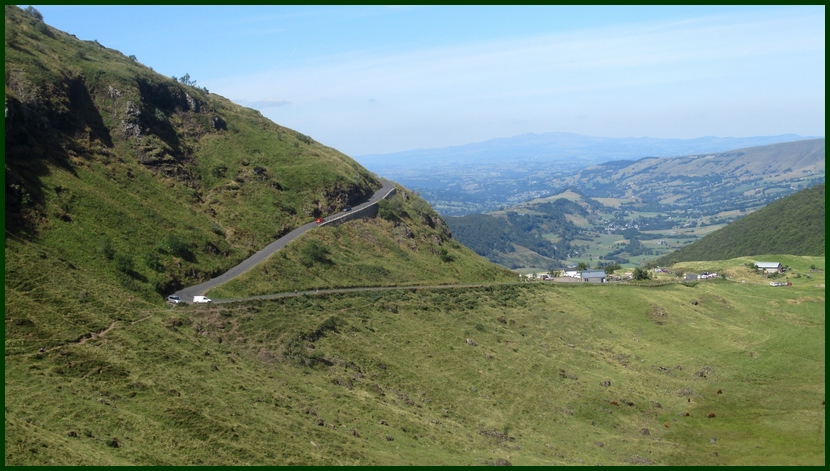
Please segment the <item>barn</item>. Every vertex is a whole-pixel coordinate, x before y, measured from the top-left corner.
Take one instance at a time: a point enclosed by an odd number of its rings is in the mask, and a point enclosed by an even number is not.
[[[580,277],[581,281],[585,282],[594,283],[603,283],[607,282],[607,273],[603,270],[585,270],[580,273]]]
[[[756,262],[754,265],[758,267],[758,270],[764,273],[783,273],[783,268],[780,262]]]

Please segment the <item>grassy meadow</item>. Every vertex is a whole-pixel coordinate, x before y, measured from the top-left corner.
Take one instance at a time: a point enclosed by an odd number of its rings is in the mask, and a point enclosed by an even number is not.
[[[8,326],[5,365],[6,464],[136,464],[471,465],[494,464],[533,465],[824,465],[824,257],[797,257],[781,261],[804,272],[816,265],[809,282],[771,289],[762,276],[745,283],[726,280],[659,286],[525,284],[474,288],[419,289],[309,296],[208,306],[165,307],[149,306],[109,325],[102,334],[49,346],[46,352],[10,348]]]

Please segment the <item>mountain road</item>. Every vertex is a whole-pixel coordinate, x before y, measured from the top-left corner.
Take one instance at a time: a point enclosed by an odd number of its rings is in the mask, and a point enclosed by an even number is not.
[[[196,285],[179,290],[173,294],[179,297],[183,302],[192,303],[194,296],[203,295],[211,289],[233,279],[249,270],[267,259],[277,251],[283,248],[289,243],[308,231],[318,226],[316,222],[312,221],[295,229],[271,243],[228,271],[212,279]],[[351,212],[358,211],[371,205],[376,204],[382,199],[386,198],[395,187],[390,181],[381,180],[383,186],[370,197],[366,202],[354,207]],[[326,217],[328,221],[335,220],[340,217],[346,216],[350,212],[343,211]]]

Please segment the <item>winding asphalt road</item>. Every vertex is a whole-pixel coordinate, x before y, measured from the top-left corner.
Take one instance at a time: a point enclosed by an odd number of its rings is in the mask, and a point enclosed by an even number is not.
[[[239,264],[221,275],[205,282],[178,291],[173,294],[180,297],[183,302],[192,303],[194,296],[202,295],[211,289],[231,280],[254,267],[303,234],[317,226],[316,222],[310,222],[293,230],[284,236],[274,241]],[[394,185],[389,181],[381,180],[383,186],[371,196],[368,201],[353,208],[352,211],[356,211],[377,203],[384,198],[394,189]],[[329,221],[350,213],[344,211],[325,217]]]

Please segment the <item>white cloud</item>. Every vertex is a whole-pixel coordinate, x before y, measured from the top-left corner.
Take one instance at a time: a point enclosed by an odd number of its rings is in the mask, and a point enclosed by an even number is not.
[[[425,120],[450,124],[459,121],[477,122],[524,118],[539,121],[547,114],[596,116],[596,120],[583,120],[588,127],[632,115],[632,105],[642,113],[683,106],[704,98],[715,113],[719,97],[731,99],[733,107],[756,100],[759,94],[778,90],[795,101],[824,90],[824,17],[803,13],[788,15],[768,11],[705,17],[667,23],[632,24],[537,37],[483,42],[381,54],[367,50],[338,55],[311,58],[264,73],[211,80],[208,87],[226,96],[286,96],[281,100],[253,98],[250,106],[279,107],[286,112],[274,117],[286,126],[308,125],[314,128],[301,130],[311,135],[371,132],[367,124],[375,121],[415,133]],[[792,79],[799,74],[808,86],[793,90]],[[784,60],[798,69],[781,70],[777,63]],[[549,122],[561,125],[561,120],[548,118]],[[648,128],[638,134],[649,135]]]

